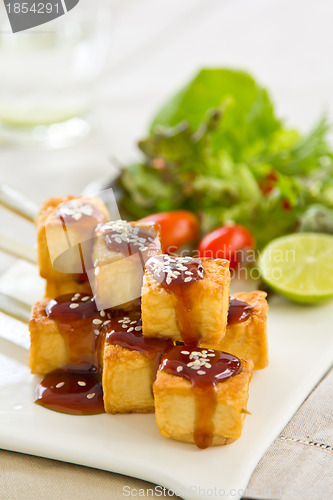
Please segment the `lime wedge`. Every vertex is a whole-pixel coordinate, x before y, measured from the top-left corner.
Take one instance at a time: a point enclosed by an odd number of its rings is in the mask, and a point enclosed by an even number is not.
[[[333,298],[333,235],[310,233],[296,233],[273,240],[262,252],[259,261],[259,267],[263,280],[275,290],[289,299],[299,303],[318,303]]]

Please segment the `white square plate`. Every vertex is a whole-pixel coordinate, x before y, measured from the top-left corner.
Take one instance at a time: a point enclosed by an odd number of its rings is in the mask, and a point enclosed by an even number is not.
[[[276,296],[270,303],[269,326],[270,366],[261,372],[255,372],[251,383],[248,409],[252,415],[247,415],[242,436],[238,441],[228,446],[200,450],[193,446],[165,439],[159,435],[153,415],[121,415],[73,416],[52,412],[33,403],[34,391],[38,378],[30,374],[27,363],[29,342],[28,326],[0,313],[0,447],[6,449],[107,470],[144,479],[169,488],[185,499],[197,499],[215,495],[236,499],[242,496],[253,471],[264,452],[331,365],[333,358],[333,308],[331,303],[315,307],[305,307],[294,305]],[[41,297],[43,285],[38,277],[36,267],[20,262],[8,271],[0,280],[0,289],[30,303]]]

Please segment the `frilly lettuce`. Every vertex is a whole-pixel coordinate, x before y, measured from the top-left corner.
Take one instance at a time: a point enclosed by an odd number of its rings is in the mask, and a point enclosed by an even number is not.
[[[204,233],[220,225],[231,222],[243,224],[249,228],[256,239],[259,248],[275,237],[294,231],[299,227],[302,215],[313,203],[333,208],[333,155],[326,139],[328,128],[326,119],[322,119],[309,135],[302,137],[296,130],[286,129],[282,122],[275,117],[272,103],[266,90],[259,85],[245,72],[222,69],[204,69],[185,87],[166,103],[153,120],[148,137],[138,143],[143,156],[142,161],[131,165],[124,169],[118,179],[118,187],[121,193],[120,204],[128,217],[139,218],[154,212],[185,208],[198,214]]]

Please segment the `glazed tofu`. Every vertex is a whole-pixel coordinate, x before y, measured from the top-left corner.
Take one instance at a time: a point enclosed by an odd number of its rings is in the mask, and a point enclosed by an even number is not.
[[[118,328],[114,321],[107,326],[108,331],[105,338],[102,381],[103,385],[105,411],[109,413],[146,413],[154,411],[154,401],[152,387],[162,354],[168,348],[172,346],[171,341],[159,339],[147,339],[142,336],[140,322],[132,320],[128,317],[124,317],[118,320]]]
[[[148,258],[161,252],[159,236],[155,226],[151,224],[140,224],[120,220],[109,222],[97,228],[93,251],[93,259],[94,269],[88,271],[89,280],[92,285],[97,306],[102,309],[111,308],[131,309],[133,301],[140,298],[145,263]]]
[[[59,368],[72,367],[87,369],[93,366],[99,367],[101,360],[101,353],[99,337],[99,330],[108,317],[106,311],[97,311],[95,304],[91,296],[77,293],[62,296],[50,301],[46,298],[36,303],[33,308],[29,325],[31,343],[29,365],[32,373],[45,374]]]
[[[200,448],[207,448],[208,446],[229,444],[240,437],[247,410],[247,405],[249,385],[252,375],[253,361],[240,360],[231,355],[217,351],[198,349],[194,351],[185,346],[178,346],[166,353],[153,386],[155,405],[156,420],[160,433],[165,437],[188,443],[194,443]]]
[[[71,277],[68,279],[64,279],[60,281],[46,280],[45,298],[51,299],[54,297],[58,297],[66,294],[73,293],[81,293],[87,295],[91,295],[92,292],[90,284],[88,280],[86,280],[79,282]]]
[[[171,257],[164,255],[147,261],[142,290],[142,311],[143,331],[145,336],[170,338],[174,341],[182,341],[189,344],[200,343],[219,344],[224,336],[226,329],[229,299],[229,288],[230,282],[229,261],[221,259],[193,259],[189,257]]]
[[[78,284],[84,279],[82,275],[91,264],[91,258],[92,240],[97,224],[107,222],[109,215],[103,201],[97,198],[67,196],[60,198],[49,198],[43,204],[36,221],[38,234],[38,261],[40,269],[40,276],[53,283],[65,282],[67,287],[72,286],[71,292],[78,291]]]
[[[268,311],[268,305],[266,299],[266,293],[261,291],[255,291],[250,293],[239,293],[234,295],[230,301],[229,318],[225,336],[218,345],[207,345],[206,347],[214,348],[231,353],[240,358],[249,359],[253,361],[255,370],[262,369],[268,365],[267,315]]]
[[[65,340],[61,333],[60,329],[57,322],[47,317],[45,311],[45,307],[49,301],[45,299],[34,305],[29,325],[31,344],[30,350],[29,365],[32,373],[45,374],[62,367],[66,365],[67,361],[67,352]]]

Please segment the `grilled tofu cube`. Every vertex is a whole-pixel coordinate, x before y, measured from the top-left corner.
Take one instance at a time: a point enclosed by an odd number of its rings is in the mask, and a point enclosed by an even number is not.
[[[142,289],[142,318],[144,335],[148,337],[162,337],[186,343],[203,343],[218,344],[225,335],[229,301],[229,288],[230,282],[229,261],[221,259],[196,259],[164,256],[147,262]]]
[[[229,318],[225,336],[218,345],[208,345],[205,347],[210,347],[231,353],[240,358],[253,360],[255,370],[262,369],[268,365],[267,317],[268,307],[266,299],[266,293],[261,291],[256,291],[249,293],[237,293],[230,299]]]
[[[65,340],[61,333],[60,329],[57,322],[47,317],[45,312],[45,308],[48,302],[48,298],[38,302],[33,306],[31,318],[29,324],[31,342],[29,364],[32,373],[45,374],[62,367],[66,365],[67,359],[67,352]]]
[[[60,281],[46,280],[45,297],[49,299],[71,293],[81,293],[85,295],[91,295],[92,293],[91,287],[89,281],[85,280],[79,283],[76,279],[70,278],[68,280],[64,279]]]
[[[101,352],[99,336],[100,327],[108,317],[109,312],[97,311],[93,298],[87,295],[77,293],[64,295],[50,301],[46,298],[36,303],[33,308],[29,326],[31,342],[29,364],[32,373],[45,374],[59,368],[68,367],[87,369],[93,366],[99,368],[101,361]]]
[[[144,264],[148,258],[161,252],[159,236],[155,226],[151,224],[140,224],[118,220],[99,226],[96,231],[96,236],[93,251],[94,270],[88,271],[89,278],[92,285],[95,298],[98,307],[103,309],[112,307],[131,310],[132,302],[140,298],[142,285]]]
[[[240,437],[246,412],[249,385],[252,375],[253,361],[240,360],[229,354],[211,350],[205,350],[198,348],[195,351],[186,346],[179,346],[167,352],[163,360],[153,387],[155,402],[155,411],[157,425],[162,436],[187,443],[194,443],[200,448],[207,448],[208,446],[229,444]]]
[[[60,198],[49,198],[43,203],[36,221],[38,234],[38,261],[40,269],[40,275],[47,280],[54,283],[54,287],[61,286],[56,283],[66,282],[67,290],[70,286],[72,292],[78,291],[80,283],[87,279],[85,273],[91,262],[92,239],[94,235],[94,231],[98,223],[105,223],[108,219],[109,215],[103,201],[97,198],[67,196]]]
[[[171,341],[158,339],[146,339],[141,332],[141,321],[135,321],[126,316],[117,320],[113,320],[107,327],[107,332],[105,337],[103,367],[103,389],[105,410],[109,413],[146,413],[154,411],[154,403],[152,387],[162,354],[167,348],[172,346]]]

